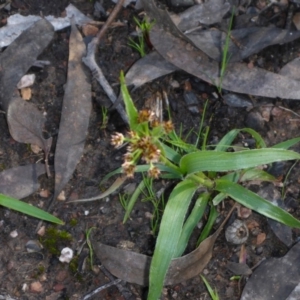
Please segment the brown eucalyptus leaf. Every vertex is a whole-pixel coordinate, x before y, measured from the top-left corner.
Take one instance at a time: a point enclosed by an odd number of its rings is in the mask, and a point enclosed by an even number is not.
[[[92,106],[91,99],[91,86],[84,70],[84,66],[82,62],[82,58],[85,53],[85,46],[82,37],[75,24],[72,21],[69,45],[69,56],[67,82],[65,89],[58,137],[55,154],[55,192],[54,199],[57,197],[65,185],[71,177],[82,154],[87,133],[90,114]]]
[[[242,294],[241,300],[281,300],[287,299],[293,291],[300,281],[300,274],[299,270],[300,258],[300,242],[293,246],[289,252],[283,258],[271,258],[264,262],[255,270],[250,278],[247,282]]]
[[[30,195],[34,192],[39,189],[38,177],[45,173],[45,166],[41,164],[32,164],[30,165],[20,166],[2,171],[0,174],[0,193],[19,199],[25,198]]]
[[[300,31],[291,31],[273,27],[252,27],[250,28],[245,28],[233,30],[229,33],[231,37],[229,41],[228,55],[230,62],[238,62],[254,54],[271,45],[282,44],[290,42],[300,37]],[[223,51],[227,35],[226,31],[221,31],[215,28],[208,30],[198,30],[187,34],[188,38],[192,40],[195,46],[202,51],[215,60],[222,61]]]
[[[151,261],[151,257],[142,254],[113,247],[99,243],[94,244],[95,253],[107,270],[115,276],[125,281],[138,284],[143,286],[147,286],[149,281],[149,273]],[[172,261],[166,276],[165,285],[172,285],[184,281],[197,275],[202,272],[202,271],[210,260],[212,256],[212,252],[215,241],[221,230],[221,226],[215,233],[206,239],[192,252],[182,257],[174,259]]]
[[[295,80],[299,80],[300,82],[300,57],[298,57],[289,62],[284,66],[282,68],[279,73],[280,75],[285,76],[291,78]]]
[[[52,138],[46,139],[43,136],[43,127],[45,122],[45,118],[41,112],[31,103],[23,100],[19,96],[14,96],[11,100],[8,107],[7,114],[7,120],[11,136],[17,141],[23,143],[27,143],[31,144],[36,145],[43,149],[47,158],[52,142]]]
[[[200,25],[198,24],[204,24],[209,25],[221,22],[224,15],[229,11],[230,7],[230,3],[218,0],[211,0],[201,4],[195,5],[187,9],[183,12],[177,15],[172,16],[173,21],[178,27],[182,31],[184,31]]]
[[[240,63],[228,63],[222,84],[222,88],[235,92],[259,96],[275,98],[278,97],[286,99],[300,99],[300,86],[298,81],[270,72],[257,68],[249,69],[246,64]],[[150,35],[152,43],[158,52],[167,60],[183,70],[203,80],[211,83],[215,85],[219,85],[219,68],[218,63],[208,58],[202,51],[197,49],[191,45],[167,32],[163,29],[155,25]]]
[[[7,111],[10,101],[19,81],[29,68],[34,64],[38,57],[48,45],[52,39],[54,34],[53,26],[47,20],[43,19],[33,24],[30,28],[26,30],[1,54],[0,59],[0,104],[5,111]]]
[[[220,72],[218,63],[209,58],[204,52],[196,48],[191,40],[180,32],[171,19],[168,13],[156,7],[153,0],[141,0],[148,14],[157,20],[150,33],[151,41],[157,51],[167,60],[179,68],[203,80],[218,86],[220,81],[219,76]],[[271,97],[272,98],[278,97],[288,99],[300,99],[300,87],[299,82],[280,75],[257,68],[249,69],[246,64],[240,63],[229,63],[226,68],[225,75],[222,82],[222,88],[239,93],[244,93],[257,96]]]
[[[138,87],[142,85],[147,82],[151,81],[162,76],[167,75],[179,69],[167,61],[156,51],[152,51],[151,53],[147,55],[140,59],[135,63],[133,65],[126,74],[125,79],[127,85],[134,85],[134,87]]]

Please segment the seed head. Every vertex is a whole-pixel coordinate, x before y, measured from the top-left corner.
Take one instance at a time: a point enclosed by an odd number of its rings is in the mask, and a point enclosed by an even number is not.
[[[112,135],[111,142],[112,145],[116,148],[122,145],[124,141],[124,137],[122,133],[114,133],[116,134]]]
[[[153,167],[149,169],[148,172],[148,176],[153,178],[158,179],[161,172],[160,171],[157,167]]]
[[[126,175],[129,178],[133,178],[135,170],[136,170],[136,166],[131,162],[127,162],[125,161],[122,165],[123,171]]]
[[[139,112],[138,119],[138,123],[151,122],[153,119],[154,121],[155,116],[154,112],[153,112],[150,110],[142,110],[140,111]]]
[[[163,125],[164,129],[167,134],[173,131],[174,130],[174,126],[171,120],[169,120],[163,123]]]

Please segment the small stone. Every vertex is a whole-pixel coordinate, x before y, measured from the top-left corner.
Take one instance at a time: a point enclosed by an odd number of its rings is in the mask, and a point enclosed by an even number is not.
[[[42,245],[38,242],[40,241],[30,240],[26,243],[26,246],[27,252],[31,253],[34,252],[38,252],[42,250],[43,249]]]
[[[25,292],[27,291],[29,287],[28,286],[25,282],[22,286],[22,291]]]
[[[42,150],[39,146],[32,144],[31,145],[31,151],[36,154],[40,154],[38,153],[42,152]]]
[[[66,247],[61,250],[61,254],[59,258],[60,261],[66,263],[70,263],[71,259],[72,261],[73,255],[73,250],[68,247]]]
[[[56,292],[62,291],[65,287],[63,284],[57,283],[59,284],[55,284],[53,287],[53,290]]]
[[[43,226],[38,230],[37,234],[40,236],[44,236],[45,234],[45,226]]]
[[[65,191],[63,191],[58,195],[57,200],[61,201],[65,201],[66,200]]]
[[[260,113],[255,111],[253,111],[249,113],[246,119],[246,126],[258,131],[263,131],[265,127],[265,122]]]
[[[35,74],[26,74],[28,75],[24,75],[21,79],[17,85],[17,88],[20,89],[26,88],[32,85],[33,85],[34,82],[36,77]]]
[[[50,194],[49,190],[46,190],[42,189],[39,194],[40,197],[44,198],[48,198]]]
[[[263,252],[263,247],[261,246],[257,247],[255,250],[255,254],[257,255],[261,255]]]
[[[42,284],[38,281],[34,282],[33,281],[30,285],[30,292],[35,293],[39,293],[43,292],[43,288]]]
[[[31,88],[27,87],[26,88],[22,88],[21,91],[21,95],[23,100],[29,101],[30,100],[32,96],[32,92]]]
[[[18,235],[18,234],[17,230],[13,230],[10,234],[10,235],[12,238],[16,238]]]

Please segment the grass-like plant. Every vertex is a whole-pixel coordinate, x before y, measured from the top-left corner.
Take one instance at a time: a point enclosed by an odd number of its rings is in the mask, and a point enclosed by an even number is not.
[[[213,290],[211,286],[204,276],[202,275],[200,275],[207,289],[212,300],[220,300],[220,299],[216,290]]]
[[[230,57],[229,52],[229,45],[231,37],[231,33],[233,25],[235,11],[234,7],[232,10],[231,17],[230,17],[228,30],[226,36],[225,42],[222,53],[222,60],[220,66],[220,74],[219,83],[217,86],[218,93],[221,94],[222,88],[222,84]]]
[[[133,38],[129,38],[129,46],[138,51],[141,57],[144,57],[146,54],[146,45],[150,43],[149,37],[149,33],[154,23],[155,22],[150,22],[145,18],[141,21],[140,22],[138,18],[134,17],[134,21],[136,24],[138,28],[138,39],[136,42]]]
[[[122,167],[107,175],[104,180],[118,173],[123,173],[132,178],[136,172],[145,172],[150,177],[155,179],[162,178],[177,182],[170,194],[163,211],[150,270],[148,300],[155,300],[159,299],[164,283],[165,277],[172,259],[180,257],[184,252],[194,228],[201,219],[207,206],[210,205],[210,214],[206,225],[198,240],[198,245],[208,236],[217,215],[216,206],[225,199],[230,198],[243,205],[267,217],[292,227],[300,228],[300,221],[295,218],[287,212],[269,202],[243,186],[244,183],[254,180],[267,181],[275,181],[274,177],[263,170],[257,167],[275,162],[300,159],[300,154],[287,149],[300,141],[299,137],[268,148],[260,135],[255,131],[249,128],[231,130],[220,141],[217,145],[207,147],[205,143],[199,149],[198,144],[189,144],[175,133],[171,120],[159,122],[153,112],[146,110],[138,111],[135,106],[126,87],[123,73],[121,73],[121,89],[129,122],[130,130],[126,136],[117,132],[112,138],[112,143],[116,148],[128,142],[127,152],[124,156]],[[240,132],[245,132],[253,136],[256,142],[256,149],[235,149],[231,144]],[[138,198],[146,187],[142,180],[135,192],[127,203],[124,221],[127,220]],[[204,130],[204,140],[207,140],[208,130]],[[115,183],[115,187],[120,186]]]
[[[56,217],[34,206],[28,204],[17,199],[8,196],[3,194],[0,194],[0,205],[8,208],[28,215],[36,218],[54,223],[62,225],[64,222]]]

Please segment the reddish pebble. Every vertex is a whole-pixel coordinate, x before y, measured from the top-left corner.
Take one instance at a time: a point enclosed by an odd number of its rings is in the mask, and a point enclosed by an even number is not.
[[[55,284],[53,287],[53,290],[56,292],[62,291],[65,287],[63,284],[57,283],[59,284]]]
[[[34,282],[33,281],[30,285],[30,292],[35,293],[39,293],[43,292],[43,288],[42,284],[38,281]]]

